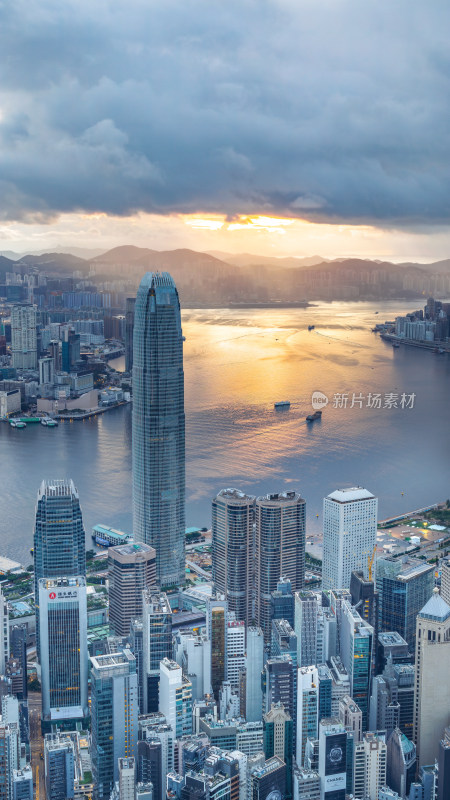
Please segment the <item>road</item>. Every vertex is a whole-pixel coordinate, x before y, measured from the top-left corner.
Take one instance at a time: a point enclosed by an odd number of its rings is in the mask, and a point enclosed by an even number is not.
[[[33,773],[34,793],[36,800],[45,800],[46,796],[45,789],[44,762],[40,757],[44,750],[44,743],[41,731],[41,723],[40,719],[41,711],[41,692],[29,692],[28,699],[29,712],[30,732],[31,757]],[[38,775],[39,788],[36,785],[36,781]]]

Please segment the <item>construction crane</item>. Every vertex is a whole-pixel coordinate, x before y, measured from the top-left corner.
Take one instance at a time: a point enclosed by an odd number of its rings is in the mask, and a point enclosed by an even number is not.
[[[376,545],[375,543],[372,554],[368,557],[368,567],[369,581],[372,581],[372,572],[373,566],[376,550]]]

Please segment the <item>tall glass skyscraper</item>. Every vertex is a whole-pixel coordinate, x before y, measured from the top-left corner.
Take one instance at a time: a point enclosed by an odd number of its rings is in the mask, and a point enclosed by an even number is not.
[[[37,642],[39,656],[39,580],[43,578],[82,576],[86,575],[85,548],[85,535],[78,493],[72,480],[55,480],[51,481],[43,481],[39,489],[37,501],[34,538],[34,566]]]
[[[135,307],[133,349],[133,529],[135,541],[152,545],[156,549],[157,567],[157,581],[161,586],[182,585],[185,577],[184,554],[185,519],[185,436],[183,346],[179,298],[173,279],[168,273],[148,273],[143,278],[138,290]]]

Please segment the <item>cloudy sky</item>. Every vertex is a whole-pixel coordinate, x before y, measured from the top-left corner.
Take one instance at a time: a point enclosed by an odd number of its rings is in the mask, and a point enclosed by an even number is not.
[[[187,247],[286,254],[361,255],[428,260],[450,256],[450,58],[449,53],[450,7],[447,0],[426,3],[409,0],[78,0],[0,0],[0,250],[51,249],[59,244],[104,248],[127,242],[156,248]]]

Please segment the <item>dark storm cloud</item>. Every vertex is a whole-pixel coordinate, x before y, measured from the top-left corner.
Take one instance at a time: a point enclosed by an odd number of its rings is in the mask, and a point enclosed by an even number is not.
[[[140,210],[165,214],[173,212],[223,212],[229,215],[259,213],[305,217],[312,220],[366,222],[384,225],[444,224],[449,221],[450,69],[447,42],[450,19],[449,3],[439,0],[429,4],[400,0],[226,0],[128,0],[63,0],[0,0],[0,216],[4,219],[46,218],[61,212],[77,211],[127,214]]]

